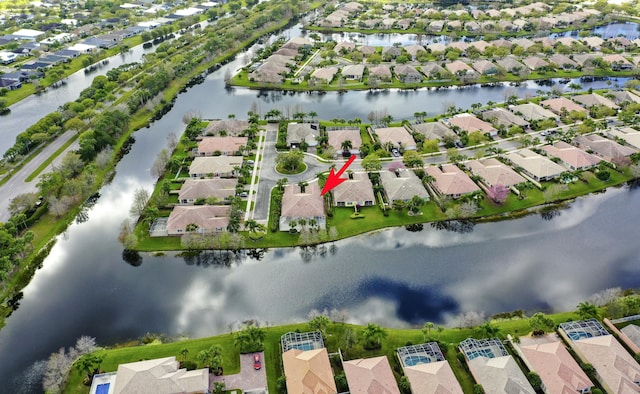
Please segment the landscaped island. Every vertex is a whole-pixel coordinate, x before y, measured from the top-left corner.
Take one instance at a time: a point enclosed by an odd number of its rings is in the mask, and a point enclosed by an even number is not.
[[[235,332],[214,337],[191,340],[169,340],[161,335],[147,335],[138,342],[141,346],[97,349],[90,338],[81,338],[71,354],[84,353],[73,365],[54,362],[74,357],[65,352],[52,355],[45,377],[46,388],[64,387],[64,393],[86,393],[101,385],[124,391],[144,382],[145,387],[164,387],[155,370],[176,371],[165,377],[176,387],[190,387],[192,392],[262,389],[274,393],[302,393],[309,387],[321,387],[328,393],[351,391],[374,384],[386,387],[389,393],[418,394],[436,393],[438,388],[454,393],[536,393],[543,385],[554,392],[589,390],[593,393],[618,392],[622,386],[636,387],[634,382],[640,376],[638,326],[640,298],[635,292],[608,289],[579,304],[575,312],[546,315],[539,312],[526,317],[523,311],[497,314],[488,319],[478,313],[461,313],[454,327],[446,328],[427,321],[418,329],[388,329],[372,323],[362,326],[345,323],[346,314],[338,310],[313,314],[308,323],[263,328],[256,322],[246,324]],[[615,368],[607,362],[616,358]],[[311,382],[304,376],[315,376]],[[70,372],[68,383],[65,377]]]
[[[531,211],[535,207],[553,204],[631,181],[640,176],[640,132],[630,126],[637,123],[640,98],[633,90],[607,90],[566,96],[551,93],[523,101],[513,96],[503,104],[473,105],[471,110],[463,112],[453,106],[445,114],[429,119],[416,112],[416,120],[393,123],[393,116],[372,112],[370,125],[359,120],[316,121],[314,113],[293,113],[291,121],[276,109],[265,112],[263,121],[258,114],[249,111],[249,120],[212,120],[191,119],[172,156],[166,151],[161,152],[153,167],[160,180],[151,198],[142,189],[136,199],[134,212],[141,217],[135,230],[130,224],[123,225],[121,236],[126,248],[149,251],[256,248],[319,244],[387,227],[414,225],[427,222],[509,217]],[[347,179],[322,197],[321,193],[330,167],[340,168],[351,154],[361,157],[342,176]],[[297,174],[302,166],[313,170]],[[278,151],[267,147],[270,140]],[[256,202],[270,200],[269,206]]]

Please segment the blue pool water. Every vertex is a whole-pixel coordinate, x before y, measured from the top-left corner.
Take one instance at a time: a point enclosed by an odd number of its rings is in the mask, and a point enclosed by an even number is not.
[[[291,345],[292,350],[293,348],[305,351],[312,350],[314,349],[314,346],[312,342],[303,342],[305,343],[300,343]]]
[[[469,360],[472,360],[478,357],[494,358],[495,356],[493,352],[489,349],[483,349],[479,350],[466,353]]]
[[[412,366],[420,364],[430,363],[431,361],[429,357],[420,355],[411,355],[404,358],[404,364],[407,366]]]
[[[101,384],[97,385],[96,390],[96,394],[108,394],[110,385],[110,383],[104,383],[106,384]]]
[[[570,332],[569,335],[570,338],[575,341],[576,340],[593,337],[591,336],[593,335],[587,332],[579,331],[573,331],[575,332]]]

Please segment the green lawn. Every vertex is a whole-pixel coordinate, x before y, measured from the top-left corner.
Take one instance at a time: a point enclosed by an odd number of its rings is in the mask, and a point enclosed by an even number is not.
[[[419,328],[411,329],[385,329],[388,336],[381,341],[382,347],[376,350],[364,350],[359,342],[350,346],[344,341],[346,331],[350,330],[358,337],[364,327],[336,322],[329,325],[325,339],[325,346],[330,354],[340,350],[345,360],[382,356],[386,355],[397,378],[402,375],[402,369],[396,355],[396,349],[411,344],[417,344],[437,340],[447,348],[442,349],[465,393],[471,394],[473,390],[473,379],[457,358],[457,344],[467,338],[478,336],[477,330],[469,328],[446,328],[440,334],[434,327],[427,338]],[[118,364],[163,357],[174,356],[179,360],[183,360],[179,353],[182,348],[188,348],[187,360],[197,363],[197,353],[215,344],[223,347],[223,365],[225,374],[233,374],[239,372],[239,351],[233,346],[233,337],[230,333],[219,336],[161,344],[152,344],[137,346],[137,341],[130,346],[97,351],[105,357],[100,369],[107,372],[116,371]],[[269,392],[277,393],[276,381],[282,374],[282,363],[280,339],[283,334],[294,331],[304,332],[312,330],[307,323],[302,323],[264,328],[266,334],[264,364],[267,375]],[[526,335],[531,331],[527,319],[515,319],[492,322],[499,328],[499,335],[504,338],[509,334],[516,336]],[[70,394],[87,394],[90,388],[82,384],[83,372],[73,368],[64,392]],[[548,315],[558,324],[578,317],[571,312]],[[339,363],[333,374],[341,372]]]

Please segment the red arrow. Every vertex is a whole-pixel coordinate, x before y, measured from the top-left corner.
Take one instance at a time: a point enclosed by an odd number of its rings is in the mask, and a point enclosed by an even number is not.
[[[330,168],[330,173],[322,190],[321,196],[328,192],[343,182],[347,180],[346,178],[340,178],[340,177],[352,163],[356,159],[356,155],[352,155],[348,160],[341,168],[337,173],[334,173],[334,168]]]

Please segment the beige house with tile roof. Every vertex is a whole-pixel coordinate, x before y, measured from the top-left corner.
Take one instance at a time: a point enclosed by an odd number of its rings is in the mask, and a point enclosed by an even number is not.
[[[589,36],[591,37],[586,37],[581,39],[582,42],[588,47],[593,50],[599,50],[602,45],[604,41],[601,37],[595,36]]]
[[[537,181],[548,181],[558,176],[567,170],[565,168],[547,158],[528,149],[523,149],[518,151],[510,152],[506,156],[514,165],[520,167],[525,174]]]
[[[326,348],[303,351],[297,349],[292,349],[282,354],[282,358],[286,380],[287,392],[291,393],[310,394],[337,394],[337,389],[335,383],[334,378]]]
[[[304,123],[290,122],[287,126],[287,135],[286,142],[289,147],[298,147],[303,141],[312,147],[317,145],[317,137],[319,134],[319,129],[318,124],[314,123]]]
[[[361,52],[364,56],[368,56],[372,54],[376,53],[376,48],[372,46],[367,45],[357,46],[357,50]]]
[[[536,372],[540,376],[547,393],[553,393],[563,394],[588,392],[594,385],[570,354],[561,341],[554,335],[546,335],[541,337],[520,337],[520,343],[515,345],[517,351],[523,361],[529,370]]]
[[[445,45],[441,43],[434,43],[427,45],[427,47],[426,48],[432,52],[437,52],[441,53],[445,52],[446,48],[447,48],[446,45]]]
[[[467,362],[470,370],[475,381],[483,386],[486,393],[499,394],[535,394],[535,392],[529,383],[526,377],[511,355],[492,358],[488,358],[481,356],[475,358]]]
[[[422,184],[421,180],[417,177],[413,171],[406,169],[400,169],[402,170],[390,171],[384,171],[380,172],[380,180],[387,196],[389,202],[392,203],[395,201],[410,201],[415,195],[428,202],[429,197],[428,193]]]
[[[426,54],[426,50],[422,45],[412,44],[414,45],[410,45],[404,46],[404,48],[409,55],[411,55],[412,59],[415,60],[419,53],[420,52],[425,52]]]
[[[524,69],[525,66],[516,59],[516,58],[512,56],[508,56],[501,59],[498,59],[496,62],[499,66],[503,68],[508,72],[517,72],[523,69]]]
[[[248,142],[248,137],[234,137],[228,136],[226,137],[203,137],[198,144],[197,153],[200,156],[213,156],[219,152],[221,155],[228,156],[238,155],[242,149],[246,147]]]
[[[334,52],[339,53],[349,52],[353,51],[356,47],[356,43],[346,41],[342,41],[337,44],[336,45],[333,49]]]
[[[319,68],[313,71],[311,75],[311,78],[322,81],[326,83],[330,83],[338,72],[340,70],[334,66],[330,66],[326,67]]]
[[[629,145],[637,149],[640,149],[640,131],[637,130],[630,127],[615,127],[607,130],[606,133],[608,137],[613,138],[619,138],[625,141]]]
[[[447,45],[448,48],[457,49],[462,52],[466,51],[469,45],[466,42],[462,41],[455,41],[448,44]]]
[[[189,174],[191,178],[212,177],[233,177],[237,175],[235,172],[236,167],[242,166],[243,157],[239,156],[207,156],[205,157],[195,157],[189,168]]]
[[[496,65],[489,61],[482,59],[484,60],[479,60],[473,63],[472,62],[472,67],[479,73],[483,75],[489,75],[494,74],[498,72],[498,69]]]
[[[628,60],[620,54],[610,54],[608,55],[604,55],[602,59],[611,65],[612,70],[629,70],[634,68],[634,65]]]
[[[600,136],[596,134],[581,136],[576,137],[573,142],[579,147],[590,150],[596,155],[609,162],[621,160],[637,152],[635,149],[621,145],[614,141]]]
[[[205,199],[211,197],[213,197],[219,200],[224,200],[235,195],[238,181],[236,178],[194,179],[190,179],[185,180],[185,181],[178,193],[178,200],[180,204],[193,204],[199,199]]]
[[[484,53],[484,52],[488,46],[489,47],[491,44],[483,40],[477,40],[479,41],[474,41],[470,43],[469,42],[469,47],[472,47],[476,48],[479,52]]]
[[[410,366],[404,368],[405,375],[411,384],[412,392],[424,394],[462,394],[463,392],[459,382],[458,382],[448,361],[440,361],[436,362],[426,363]]]
[[[562,54],[554,54],[547,59],[559,67],[560,67],[564,69],[573,69],[579,66],[578,65],[578,64],[567,56]]]
[[[640,388],[637,383],[640,379],[640,366],[634,359],[616,339],[613,335],[602,335],[598,336],[569,341],[571,346],[583,362],[591,364],[596,369],[598,380],[608,393],[622,394],[625,393],[640,393]]]
[[[361,81],[363,77],[365,66],[362,64],[355,64],[353,65],[347,65],[342,68],[341,73],[344,78],[348,80],[354,80]]]
[[[146,392],[152,392],[158,394],[193,393],[202,393],[209,392],[209,371],[207,368],[189,371],[179,367],[179,363],[174,356],[169,357],[122,364],[118,366],[115,385],[113,389],[113,394],[134,394]]]
[[[600,163],[601,159],[593,155],[588,153],[581,149],[562,141],[558,141],[551,145],[546,145],[542,147],[542,150],[546,152],[549,156],[556,157],[561,160],[564,165],[572,171],[589,169],[595,167]]]
[[[590,94],[576,95],[572,97],[572,101],[573,100],[583,105],[587,108],[589,108],[593,106],[602,105],[612,109],[619,109],[620,107],[613,102],[613,101],[598,94],[592,93]]]
[[[323,230],[326,226],[326,214],[324,208],[324,198],[320,195],[321,189],[317,181],[309,182],[303,192],[300,186],[291,184],[286,185],[282,199],[279,225],[280,231],[289,231],[291,227],[290,223],[295,220],[297,224],[300,219],[304,219],[309,226],[309,220],[315,220],[317,227]],[[299,223],[294,227],[298,230],[303,229]]]
[[[535,71],[544,67],[548,67],[549,63],[540,57],[536,56],[531,56],[526,58],[522,59],[522,63],[526,65],[530,70]]]
[[[224,132],[228,135],[233,136],[237,136],[250,127],[249,122],[244,120],[228,119],[230,120],[214,120],[209,123],[204,131],[204,135],[218,135],[222,132]]]
[[[484,133],[488,133],[492,136],[497,135],[497,130],[494,126],[489,123],[482,120],[471,114],[467,113],[462,113],[453,116],[447,120],[450,126],[456,126],[465,131],[469,133],[479,131],[484,134]]]
[[[372,129],[377,136],[380,144],[384,146],[385,144],[390,143],[395,147],[399,149],[401,147],[405,150],[416,150],[416,143],[412,136],[405,127],[401,126],[399,127],[392,127],[378,128]]]
[[[493,157],[485,159],[473,160],[465,163],[473,175],[481,177],[484,183],[489,187],[499,185],[510,187],[526,182],[526,179],[511,168]]]
[[[431,166],[426,168],[425,171],[428,175],[432,176],[435,180],[432,184],[435,190],[438,194],[448,196],[453,198],[457,198],[463,195],[475,192],[481,189],[473,182],[469,176],[453,164],[445,164],[440,167],[436,166]]]
[[[344,371],[348,384],[350,394],[400,394],[399,389],[389,362],[386,356],[361,359],[357,359],[343,362]]]
[[[529,121],[538,121],[548,119],[552,119],[557,120],[558,116],[552,112],[544,108],[537,104],[533,103],[523,103],[525,104],[510,106],[509,108],[514,114],[522,116],[525,119]]]
[[[640,103],[640,96],[628,91],[625,90],[621,91],[610,91],[606,93],[613,96],[613,101],[617,104],[621,104],[626,102],[631,103]]]
[[[519,126],[527,129],[530,125],[528,121],[501,107],[496,108],[492,109],[482,112],[482,118],[486,121],[492,122],[496,127],[502,125],[508,128],[512,126]]]
[[[439,79],[448,77],[450,74],[446,69],[442,67],[438,64],[434,62],[430,62],[420,67],[422,72],[426,77]]]
[[[458,60],[445,64],[445,68],[451,73],[458,76],[461,75],[472,75],[476,74],[476,71],[465,63],[459,60]]]
[[[512,42],[515,45],[517,45],[525,49],[525,50],[534,45],[535,45],[535,42],[530,39],[526,38],[516,38],[518,39],[513,39]]]
[[[334,198],[333,198],[335,206],[343,207],[344,206],[349,207],[357,205],[364,206],[370,206],[374,204],[375,198],[373,191],[373,186],[367,174],[365,173],[352,173],[346,180],[332,190]],[[343,173],[343,179],[345,176]]]
[[[369,77],[376,77],[381,80],[386,81],[391,81],[392,78],[392,74],[390,69],[389,66],[385,65],[379,65],[372,67],[368,67],[369,71]]]
[[[556,97],[558,98],[549,99],[541,101],[540,103],[543,107],[547,108],[554,113],[558,115],[562,115],[565,110],[568,114],[573,111],[582,112],[588,112],[585,108],[570,100],[565,97]]]
[[[231,206],[225,205],[213,205],[183,206],[179,205],[174,207],[168,219],[166,226],[166,231],[169,236],[180,236],[187,233],[187,226],[192,225],[198,226],[194,233],[215,233],[225,231],[229,223],[229,215],[231,210]]]
[[[399,80],[404,83],[411,83],[420,82],[422,79],[422,75],[415,67],[411,65],[406,64],[404,65],[396,65],[394,68],[394,72]]]
[[[439,140],[439,143],[442,147],[444,144],[443,138],[447,136],[454,139],[458,138],[457,134],[452,130],[441,122],[429,122],[425,123],[412,124],[411,127],[415,132],[422,134],[425,138],[425,140]]]
[[[359,154],[360,147],[362,146],[362,140],[359,129],[339,129],[335,130],[326,130],[329,139],[328,144],[335,149],[336,155],[343,151],[342,144],[345,141],[350,141],[352,146],[349,152],[352,154]]]

